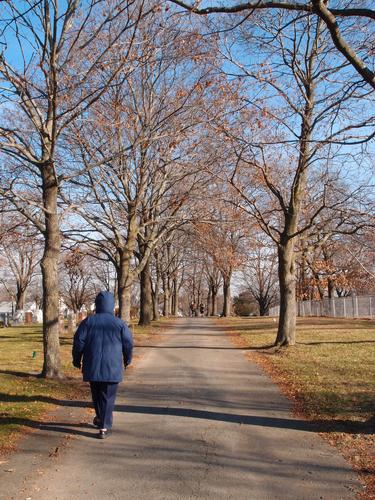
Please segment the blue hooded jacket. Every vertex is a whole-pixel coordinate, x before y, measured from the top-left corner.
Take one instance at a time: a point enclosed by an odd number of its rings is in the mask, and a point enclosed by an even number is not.
[[[95,302],[96,308],[96,314],[88,317],[81,322],[74,336],[72,356],[73,354],[73,365],[79,368],[82,362],[83,381],[121,382],[123,378],[123,374],[124,370],[123,365],[128,366],[132,360],[133,341],[131,333],[125,322],[114,316],[114,309],[115,303],[113,295],[109,292],[103,291],[97,295]]]

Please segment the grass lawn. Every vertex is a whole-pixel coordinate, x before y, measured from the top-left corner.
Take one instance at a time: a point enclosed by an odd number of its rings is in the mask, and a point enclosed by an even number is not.
[[[375,476],[375,439],[374,435],[375,421],[375,320],[319,318],[299,318],[297,328],[297,345],[273,353],[261,347],[273,344],[276,338],[277,320],[268,318],[232,318],[223,321],[226,327],[244,347],[249,347],[249,356],[260,364],[294,403],[296,413],[315,422],[323,437],[338,448],[360,474],[367,485],[367,495],[363,498],[375,498]]]
[[[51,409],[62,399],[76,399],[89,396],[87,385],[81,382],[81,372],[73,367],[71,361],[72,335],[64,332],[60,337],[63,380],[48,380],[36,377],[42,370],[43,356],[42,329],[41,325],[4,328],[0,328],[0,453],[4,453],[13,449],[15,441],[20,432],[28,428],[37,426],[47,411]],[[162,322],[154,324],[150,327],[141,327],[134,325],[134,335],[136,343],[156,333],[161,331]]]

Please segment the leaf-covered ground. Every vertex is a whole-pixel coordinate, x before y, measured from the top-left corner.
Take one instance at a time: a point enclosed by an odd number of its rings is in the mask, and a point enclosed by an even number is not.
[[[318,430],[322,436],[338,449],[359,473],[366,487],[366,492],[362,498],[375,498],[375,358],[375,320],[316,318],[302,318],[298,320],[296,346],[281,350],[275,353],[265,347],[273,344],[276,336],[277,323],[274,318],[233,318],[219,321],[222,326],[234,335],[234,340],[249,348],[249,356],[261,365],[294,403],[295,412],[302,417],[314,421]]]

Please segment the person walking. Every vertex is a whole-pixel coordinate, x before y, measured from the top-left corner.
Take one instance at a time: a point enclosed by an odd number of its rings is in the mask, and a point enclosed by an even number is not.
[[[81,322],[74,336],[72,353],[73,365],[77,368],[82,368],[83,380],[90,383],[92,398],[96,414],[93,423],[99,430],[98,439],[105,439],[112,433],[113,411],[119,382],[123,379],[124,369],[131,363],[133,347],[133,341],[131,332],[125,322],[114,316],[114,310],[115,302],[114,297],[109,291],[100,291],[95,300],[96,314],[88,317]]]

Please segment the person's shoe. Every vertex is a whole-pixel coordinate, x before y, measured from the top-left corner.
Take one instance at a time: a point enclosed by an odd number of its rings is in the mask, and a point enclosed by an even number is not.
[[[96,415],[93,420],[93,425],[98,428],[102,427],[101,426],[101,422],[100,420]]]
[[[112,434],[112,430],[110,429],[100,429],[98,436],[99,439],[106,439],[108,437]]]

